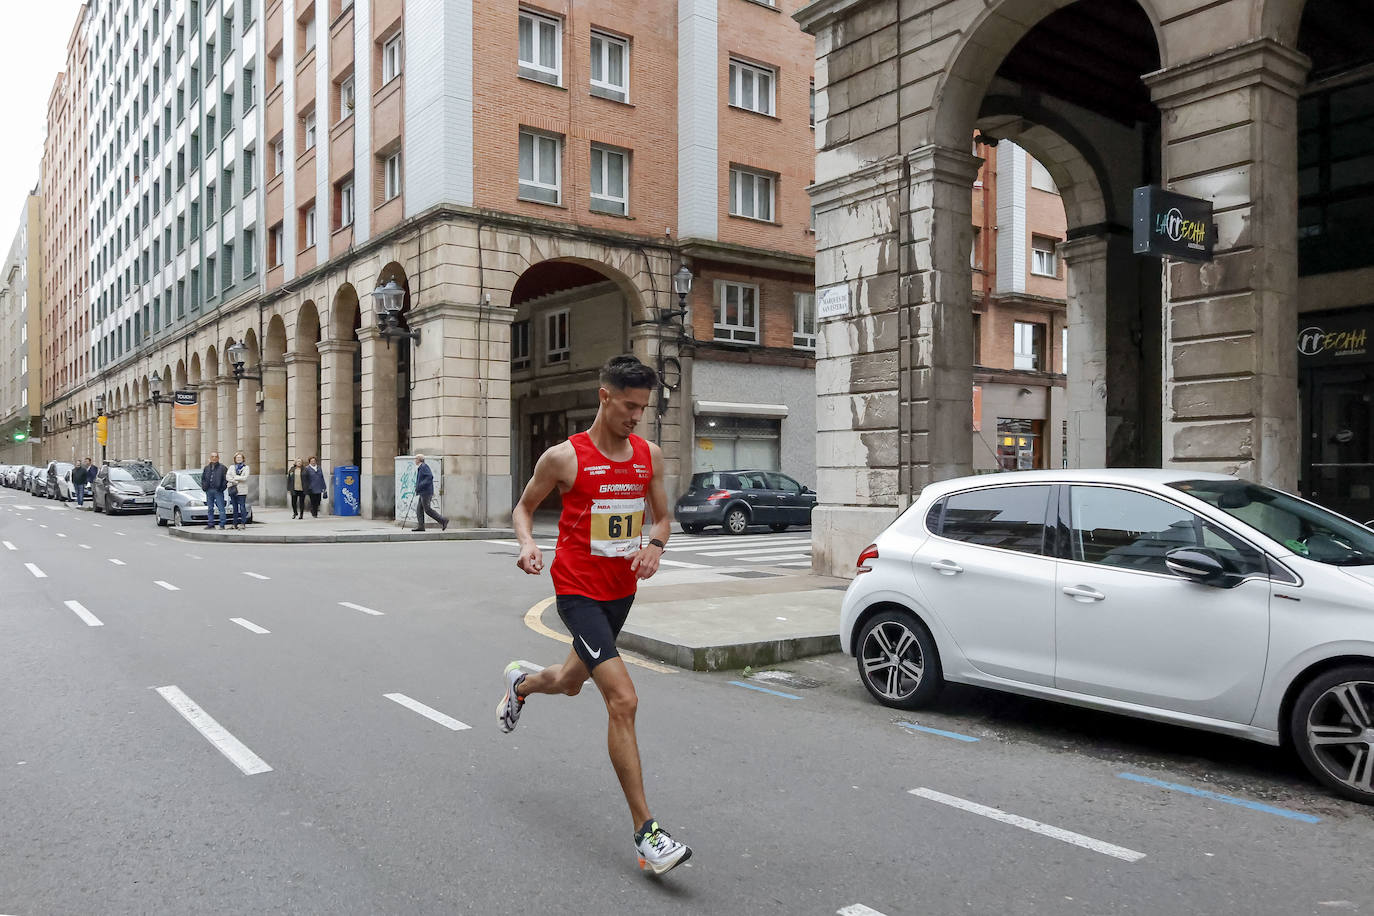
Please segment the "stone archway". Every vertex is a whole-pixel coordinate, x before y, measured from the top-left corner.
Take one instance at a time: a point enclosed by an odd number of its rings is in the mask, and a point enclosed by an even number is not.
[[[307,300],[297,309],[292,345],[285,357],[287,372],[287,391],[291,408],[288,419],[289,458],[307,459],[321,454],[321,389],[322,385],[320,344],[322,340],[319,316],[313,300]]]
[[[320,437],[321,463],[327,475],[332,475],[333,468],[347,466],[361,467],[362,427],[360,411],[361,357],[358,335],[361,321],[360,303],[354,286],[345,281],[337,288],[330,305],[324,338],[317,346],[320,359]],[[330,512],[337,512],[339,500],[331,499]]]
[[[257,479],[256,500],[263,505],[286,505],[285,477],[289,463],[288,453],[286,335],[285,324],[280,315],[273,315],[267,325],[260,364],[262,393],[259,419],[259,456],[254,468]]]
[[[249,376],[261,376],[262,363],[259,342],[256,332],[250,328],[244,334],[242,342],[247,351],[244,358],[244,377],[237,383],[237,416],[236,441],[220,458],[227,465],[236,452],[242,452],[256,475],[261,473],[260,434],[261,420],[260,403],[265,407],[259,380]],[[250,498],[255,495],[250,484]]]

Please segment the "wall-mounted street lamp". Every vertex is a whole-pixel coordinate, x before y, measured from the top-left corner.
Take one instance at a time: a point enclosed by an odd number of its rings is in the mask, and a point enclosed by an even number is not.
[[[95,405],[98,415],[105,415],[106,401],[105,394],[101,393],[96,395],[95,400]]]
[[[74,425],[75,417],[75,413],[74,409],[69,407],[66,411],[66,422],[69,427]]]
[[[238,341],[226,348],[226,355],[231,363],[236,385],[246,379],[262,382],[262,375],[258,373],[249,373],[244,369],[248,348]],[[256,395],[256,409],[261,413],[265,408],[264,394],[260,386]]]
[[[154,405],[166,403],[169,404],[174,403],[174,398],[169,396],[162,395],[162,389],[163,381],[156,369],[149,380],[150,396],[150,403]]]
[[[106,397],[104,393],[98,393],[95,397],[95,405],[98,416],[97,421],[97,435],[100,440],[101,450],[101,464],[105,464],[107,447],[104,437],[107,435],[107,429],[100,424],[109,422],[106,419]]]
[[[410,329],[402,325],[401,313],[404,305],[405,290],[393,279],[371,292],[376,308],[375,312],[378,331],[389,344],[391,340],[411,339],[418,346],[421,339],[420,329]]]
[[[673,288],[678,298],[678,309],[658,309],[658,322],[661,327],[675,327],[677,333],[676,340],[679,345],[687,336],[686,328],[689,312],[687,297],[691,290],[693,282],[693,273],[683,263],[672,277]],[[681,364],[677,358],[666,356],[663,351],[663,341],[660,335],[657,364],[660,392],[657,408],[661,432],[662,415],[667,411],[672,391],[676,390],[681,383]]]

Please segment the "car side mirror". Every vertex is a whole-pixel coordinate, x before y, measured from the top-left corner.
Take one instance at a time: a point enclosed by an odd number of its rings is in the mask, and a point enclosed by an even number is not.
[[[808,487],[802,484],[800,492],[803,494],[811,494],[813,491]]]
[[[1223,564],[1213,551],[1203,548],[1177,548],[1168,552],[1165,557],[1166,566],[1173,574],[1198,583],[1222,587],[1229,587],[1231,577]]]

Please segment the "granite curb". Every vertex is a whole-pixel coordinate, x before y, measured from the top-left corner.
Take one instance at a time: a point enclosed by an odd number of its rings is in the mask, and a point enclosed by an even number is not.
[[[381,530],[320,533],[276,533],[203,528],[204,527],[170,527],[168,532],[172,537],[194,541],[210,541],[227,543],[278,544],[295,544],[441,541],[479,540],[513,538],[512,529],[491,528],[439,530],[422,532],[400,529],[392,531]]]

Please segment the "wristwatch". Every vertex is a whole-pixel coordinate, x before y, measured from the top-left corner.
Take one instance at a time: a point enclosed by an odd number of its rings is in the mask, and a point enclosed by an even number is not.
[[[662,551],[666,551],[666,544],[661,540],[657,538],[652,538],[649,543],[650,545],[658,547]]]

